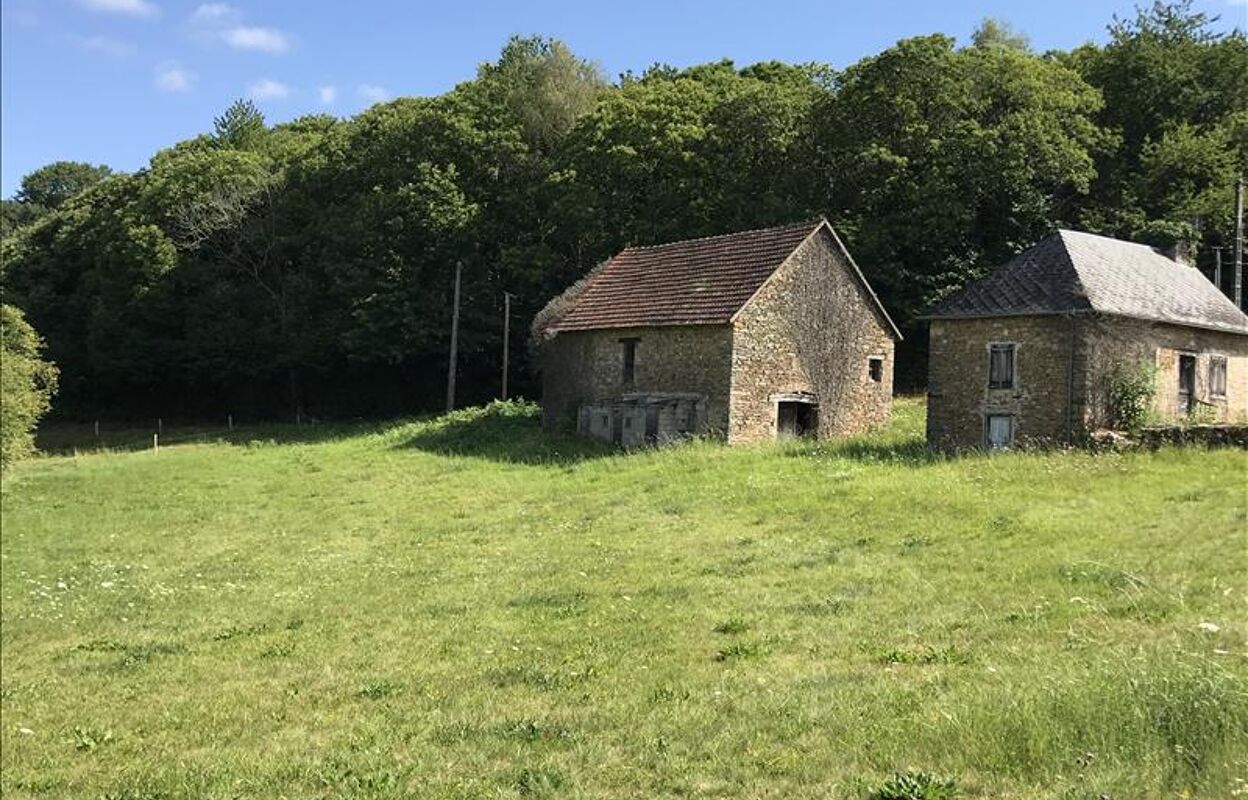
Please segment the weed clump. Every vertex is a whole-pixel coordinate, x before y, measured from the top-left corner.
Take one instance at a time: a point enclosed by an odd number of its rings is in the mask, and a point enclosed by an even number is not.
[[[895,774],[868,795],[868,800],[951,800],[958,796],[956,782],[952,779],[920,771]]]
[[[403,688],[398,684],[388,680],[375,680],[364,684],[356,691],[356,696],[365,699],[376,700],[400,693]]]
[[[717,633],[729,635],[735,635],[745,633],[749,628],[748,624],[739,617],[732,617],[716,625],[713,630]]]
[[[762,645],[757,642],[736,642],[723,648],[719,649],[715,656],[715,661],[722,662],[753,658],[762,655],[764,651]]]

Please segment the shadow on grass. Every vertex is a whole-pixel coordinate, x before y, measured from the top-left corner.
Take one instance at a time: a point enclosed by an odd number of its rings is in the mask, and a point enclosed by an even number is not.
[[[329,442],[382,431],[400,424],[396,422],[356,421],[348,422],[296,424],[275,423],[229,427],[202,425],[165,425],[159,435],[159,446],[166,447],[193,444],[217,443],[244,446],[257,443],[274,444],[308,444]],[[153,434],[157,433],[155,425],[146,426],[127,423],[102,423],[97,437],[94,424],[64,423],[52,423],[39,427],[36,438],[36,447],[46,455],[86,454],[93,452],[136,452],[153,449]]]
[[[610,445],[570,434],[548,433],[541,428],[540,409],[537,405],[520,401],[497,401],[486,406],[463,409],[415,425],[415,430],[396,445],[437,454],[480,458],[507,463],[548,465],[571,464],[612,455],[620,451]]]
[[[931,450],[922,436],[895,437],[891,436],[872,437],[868,436],[836,441],[813,442],[808,445],[791,449],[788,454],[792,457],[807,458],[842,458],[862,462],[892,464],[922,465],[944,462],[956,456]]]
[[[949,455],[932,451],[923,437],[918,437],[899,440],[886,440],[854,439],[832,445],[831,449],[838,455],[860,461],[895,463],[915,463],[922,464],[948,460]]]

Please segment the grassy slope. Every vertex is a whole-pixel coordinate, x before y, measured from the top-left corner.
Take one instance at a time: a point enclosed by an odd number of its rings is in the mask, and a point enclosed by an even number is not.
[[[955,778],[964,796],[1035,798],[1226,796],[1248,781],[1248,662],[1244,659],[1246,454],[1176,450],[1141,455],[1029,454],[930,461],[917,443],[922,407],[903,402],[891,431],[853,444],[736,449],[701,442],[664,451],[612,456],[586,444],[541,439],[530,417],[513,409],[393,427],[307,444],[211,445],[44,460],[19,467],[3,488],[2,786],[5,796],[226,797],[245,796],[862,797],[894,770],[923,769]]]

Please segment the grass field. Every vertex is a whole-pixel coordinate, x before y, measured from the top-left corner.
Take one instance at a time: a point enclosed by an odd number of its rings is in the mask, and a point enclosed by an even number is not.
[[[337,797],[1212,798],[1248,796],[1248,531],[1248,454],[1185,449],[1133,454],[1050,453],[935,459],[921,448],[922,405],[903,400],[889,431],[852,442],[733,449],[709,442],[620,455],[583,442],[541,437],[531,410],[512,404],[431,421],[351,429],[236,431],[232,440],[143,451],[49,457],[18,466],[3,483],[0,782],[5,798]]]

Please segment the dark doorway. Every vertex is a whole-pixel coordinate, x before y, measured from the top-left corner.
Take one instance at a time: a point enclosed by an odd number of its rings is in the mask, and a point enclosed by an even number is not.
[[[622,347],[622,384],[626,387],[630,388],[634,385],[637,347],[640,340],[637,338],[625,338],[619,340]]]
[[[1196,357],[1192,355],[1180,355],[1178,362],[1178,406],[1180,413],[1190,414],[1194,411],[1195,403],[1195,383]]]
[[[777,408],[777,433],[780,438],[795,438],[815,435],[817,428],[817,407],[814,403],[795,401],[779,401]]]
[[[657,442],[658,438],[659,422],[659,415],[660,409],[658,405],[651,403],[646,406],[645,429],[645,438],[648,443],[652,443]]]

